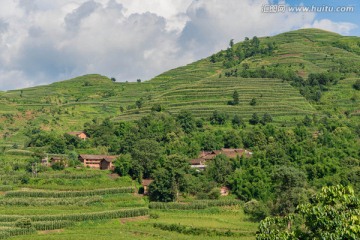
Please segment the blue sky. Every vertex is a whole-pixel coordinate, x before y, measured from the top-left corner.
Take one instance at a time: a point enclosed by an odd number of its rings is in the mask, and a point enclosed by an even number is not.
[[[325,19],[329,19],[335,22],[350,22],[356,24],[358,27],[350,31],[349,35],[360,36],[360,0],[289,0],[285,2],[292,6],[296,6],[302,4],[305,6],[313,6],[311,5],[320,6],[331,6],[335,7],[342,6],[354,6],[355,11],[351,12],[341,13],[335,12],[337,13],[317,13],[315,18],[318,20]]]
[[[304,28],[314,27],[347,35],[360,35],[360,10],[359,1],[351,0],[285,1],[289,5],[296,6],[300,4],[341,6],[355,5],[355,13],[263,13],[261,10],[263,5],[280,2],[276,0],[132,0],[1,0],[0,17],[0,90],[16,89],[50,83],[86,74],[96,73],[115,78],[119,81],[136,81],[136,79],[148,80],[165,71],[201,59],[227,47],[230,39],[241,42],[245,37],[260,36],[271,36],[284,32]]]

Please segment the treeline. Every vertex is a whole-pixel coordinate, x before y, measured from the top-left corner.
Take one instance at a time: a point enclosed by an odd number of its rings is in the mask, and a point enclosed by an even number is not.
[[[300,76],[294,71],[290,69],[286,69],[278,66],[279,65],[263,67],[259,69],[249,69],[249,66],[247,64],[243,64],[241,69],[233,69],[229,71],[225,72],[225,77],[231,77],[254,78],[277,78],[286,81],[290,82],[291,85],[299,89],[300,92],[306,99],[318,102],[321,98],[322,93],[328,90],[329,86],[337,84],[339,80],[344,78],[342,74],[334,72],[318,73],[311,73],[306,80]]]
[[[222,62],[225,68],[231,68],[239,64],[247,58],[257,55],[271,55],[277,47],[276,46],[275,42],[271,42],[261,43],[258,37],[254,36],[251,40],[247,36],[244,41],[235,45],[233,39],[230,41],[229,46],[226,51],[221,51],[217,54],[213,54],[210,58],[211,63]]]
[[[87,144],[94,148],[108,148],[109,154],[121,154],[115,162],[115,171],[123,176],[130,176],[134,179],[153,178],[154,182],[149,186],[151,201],[162,202],[172,202],[182,195],[194,195],[199,199],[219,199],[219,186],[228,186],[239,199],[246,202],[256,199],[257,201],[247,205],[248,212],[252,212],[257,216],[265,216],[269,214],[283,214],[294,210],[296,204],[306,201],[313,189],[318,189],[325,185],[339,184],[355,186],[356,191],[360,190],[360,167],[358,141],[360,134],[360,125],[326,117],[306,116],[293,127],[279,127],[269,121],[262,124],[249,124],[239,117],[240,123],[223,113],[217,111],[208,119],[195,119],[187,110],[174,115],[163,112],[154,112],[135,122],[111,122],[108,118],[102,121],[94,120],[84,125],[86,133],[90,136]],[[253,154],[251,158],[240,156],[232,160],[223,154],[208,162],[205,171],[197,171],[189,167],[189,160],[197,157],[201,151],[217,150],[223,148],[243,148],[251,150]]]

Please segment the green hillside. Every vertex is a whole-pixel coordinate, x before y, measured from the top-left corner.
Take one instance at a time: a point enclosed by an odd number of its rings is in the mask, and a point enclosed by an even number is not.
[[[170,70],[148,81],[142,82],[116,82],[109,77],[93,74],[43,86],[0,92],[0,232],[0,239],[253,239],[259,239],[262,232],[267,240],[270,229],[275,228],[274,236],[283,233],[313,239],[310,233],[321,234],[320,240],[332,235],[336,239],[357,239],[359,228],[360,154],[359,149],[360,123],[360,65],[360,37],[347,37],[316,29],[305,29],[262,38],[254,37],[235,44],[231,40],[227,49],[185,66]],[[83,130],[87,136],[83,139],[65,132]],[[293,213],[289,218],[265,218],[272,216],[286,216]],[[315,220],[322,224],[310,224],[306,219]]]
[[[1,137],[8,142],[23,142],[22,130],[30,125],[39,126],[45,130],[65,131],[82,129],[84,123],[92,119],[110,117],[114,120],[135,120],[151,112],[151,108],[157,104],[170,113],[177,113],[183,109],[191,110],[196,117],[209,117],[214,110],[223,111],[232,116],[236,114],[247,120],[253,113],[268,113],[272,115],[275,122],[291,124],[296,118],[314,114],[322,115],[328,112],[358,116],[359,108],[357,93],[349,83],[359,77],[360,61],[359,38],[347,37],[317,29],[306,29],[285,33],[272,37],[259,38],[259,54],[250,53],[241,60],[237,60],[236,54],[228,63],[227,51],[240,52],[251,40],[235,44],[230,48],[205,59],[166,72],[149,81],[138,83],[113,82],[107,77],[99,75],[88,75],[48,85],[4,92],[0,92],[0,118],[3,123],[0,128]],[[312,73],[336,72],[342,80],[336,85],[327,86],[320,101],[315,102],[305,98],[291,80],[267,77],[268,72],[292,73],[305,79]],[[232,100],[232,94],[235,90],[239,92],[240,104],[235,106],[228,105],[228,101]],[[236,71],[250,75],[245,77],[235,75],[225,76]],[[261,71],[265,72],[265,77],[250,76],[254,72],[261,75]],[[249,105],[252,98],[256,98],[256,105]],[[271,47],[271,52],[260,52]],[[334,101],[339,98],[343,100]]]

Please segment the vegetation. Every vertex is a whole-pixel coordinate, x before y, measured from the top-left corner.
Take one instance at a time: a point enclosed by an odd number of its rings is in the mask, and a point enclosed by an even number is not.
[[[281,218],[267,218],[260,223],[259,230],[257,237],[258,240],[269,239],[337,239],[358,239],[360,232],[360,200],[356,197],[352,188],[338,185],[331,187],[324,187],[321,192],[314,196],[309,204],[298,205],[298,213]]]
[[[2,165],[0,172],[0,205],[0,239],[18,235],[16,239],[82,239],[95,235],[100,239],[133,238],[157,239],[162,238],[187,239],[236,238],[253,239],[260,220],[258,239],[284,238],[317,239],[323,238],[350,239],[358,233],[358,205],[360,161],[359,151],[359,93],[358,89],[360,59],[356,45],[357,39],[308,28],[271,37],[246,39],[240,43],[230,42],[227,49],[197,62],[163,73],[150,81],[131,83],[121,83],[100,75],[89,75],[49,85],[5,92],[0,94],[0,158]],[[78,154],[117,155],[113,171],[103,171],[86,168],[78,159]],[[211,160],[207,160],[205,170],[190,168],[189,160],[198,158],[200,154],[223,148],[245,149],[244,154],[230,157],[225,154],[219,154]],[[152,179],[147,196],[139,195],[142,179]],[[84,130],[89,137],[85,141],[66,132]],[[65,228],[63,232],[43,236],[35,231]],[[50,167],[41,160],[55,157],[62,160]],[[220,196],[220,187],[230,188],[230,196]],[[353,187],[354,191],[347,187],[321,188],[340,185]],[[124,220],[112,222],[113,218],[133,218]],[[78,234],[87,228],[86,234]]]

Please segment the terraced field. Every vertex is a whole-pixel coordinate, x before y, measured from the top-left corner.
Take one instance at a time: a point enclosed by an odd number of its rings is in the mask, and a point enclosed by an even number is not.
[[[175,114],[184,109],[192,111],[195,116],[206,118],[215,110],[227,112],[229,116],[237,114],[247,120],[254,112],[261,114],[268,112],[273,116],[275,123],[292,124],[294,118],[302,117],[307,114],[324,115],[337,104],[327,98],[335,99],[346,93],[342,91],[342,86],[356,77],[355,71],[360,67],[360,51],[357,46],[358,38],[341,36],[337,34],[315,29],[303,29],[298,31],[288,32],[271,37],[259,38],[263,44],[272,43],[276,44],[276,49],[272,55],[257,55],[247,58],[240,65],[233,67],[241,69],[245,63],[252,69],[259,69],[263,67],[276,66],[285,71],[291,70],[306,79],[309,73],[317,73],[330,71],[349,72],[348,80],[341,80],[337,86],[330,86],[320,105],[308,102],[300,95],[299,90],[278,79],[260,79],[228,78],[223,75],[230,69],[225,69],[222,62],[211,63],[210,58],[203,59],[185,66],[170,70],[148,81],[139,83],[121,82],[113,82],[107,77],[93,74],[55,83],[49,85],[5,92],[0,92],[0,119],[2,123],[0,127],[0,143],[23,145],[26,140],[23,135],[25,129],[31,126],[37,126],[45,130],[63,133],[69,131],[82,130],[84,123],[96,118],[104,118],[108,117],[116,121],[136,120],[149,113],[154,105],[160,105],[166,111]],[[349,102],[343,102],[338,113],[351,112],[352,116],[356,116],[359,110],[356,96]],[[235,89],[240,93],[240,103],[237,107],[227,105]],[[249,103],[252,98],[256,98],[257,104],[253,107]],[[140,108],[135,102],[141,102]]]
[[[249,118],[255,112],[260,114],[269,113],[279,121],[290,120],[295,116],[307,114],[313,114],[315,110],[296,90],[287,83],[277,79],[255,79],[233,78],[217,78],[211,77],[199,81],[193,84],[184,84],[163,93],[152,100],[155,103],[165,106],[166,110],[175,114],[184,109],[192,111],[196,117],[207,117],[211,115],[214,110],[224,111],[231,115],[237,114],[245,118]],[[137,118],[143,113],[150,112],[150,107],[145,108],[139,114],[135,115],[136,110],[130,111],[120,115],[118,119],[125,120],[134,119],[134,114]],[[240,98],[240,104],[236,106],[227,105],[227,101],[232,100],[232,95],[234,90],[238,91]],[[254,107],[249,104],[252,98],[257,98],[257,103]]]
[[[136,239],[140,237],[144,239],[157,239],[161,238],[168,239],[169,235],[176,239],[210,239],[222,237],[229,239],[254,239],[257,223],[251,222],[244,214],[241,207],[242,203],[230,196],[220,200],[194,201],[190,199],[182,203],[153,203],[149,210],[148,198],[136,193],[135,183],[125,178],[109,178],[106,171],[99,171],[88,169],[79,170],[41,173],[37,176],[25,173],[29,178],[30,183],[23,188],[21,182],[15,179],[23,179],[23,175],[19,174],[12,175],[12,179],[8,177],[2,178],[2,183],[6,178],[8,182],[13,181],[11,185],[0,185],[0,239],[62,239]],[[82,180],[88,183],[92,183],[92,188],[87,190],[85,185],[80,191],[75,181],[81,184]],[[58,179],[62,180],[63,187],[51,184]],[[44,189],[36,189],[34,183]],[[103,186],[115,186],[119,187],[105,188]]]

